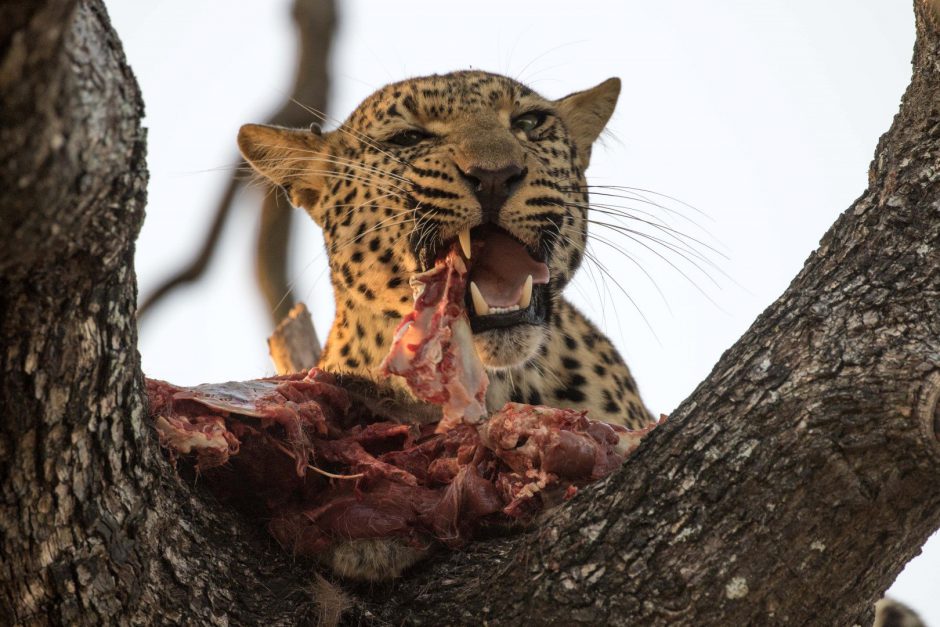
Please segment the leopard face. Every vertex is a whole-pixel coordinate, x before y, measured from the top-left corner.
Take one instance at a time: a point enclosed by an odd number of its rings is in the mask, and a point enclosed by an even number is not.
[[[476,349],[490,369],[509,369],[528,362],[545,344],[560,295],[581,263],[586,243],[588,202],[584,172],[589,162],[592,145],[613,112],[620,86],[617,78],[558,100],[549,100],[510,78],[478,71],[466,71],[412,79],[383,87],[365,100],[336,131],[325,133],[246,125],[238,135],[241,152],[257,171],[289,192],[293,204],[303,207],[323,229],[338,312],[325,347],[324,360],[328,366],[369,375],[385,355],[396,323],[412,307],[408,276],[430,268],[451,246],[459,246],[469,258],[470,276],[466,298]]]

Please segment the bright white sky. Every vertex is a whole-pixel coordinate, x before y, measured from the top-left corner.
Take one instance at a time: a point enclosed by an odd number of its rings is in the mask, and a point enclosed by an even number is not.
[[[664,295],[622,254],[599,242],[593,251],[637,306],[595,268],[586,265],[567,295],[607,330],[631,366],[651,409],[667,414],[705,377],[720,355],[785,288],[830,224],[866,187],[867,168],[880,134],[887,130],[909,78],[914,29],[911,3],[876,0],[737,0],[640,2],[480,0],[473,2],[345,0],[333,60],[332,115],[343,119],[375,87],[410,76],[473,67],[510,74],[551,98],[588,87],[610,76],[621,76],[625,85],[606,145],[594,152],[591,182],[651,189],[693,204],[703,215],[674,201],[666,204],[686,218],[660,211],[658,216],[725,253],[711,274],[715,282],[674,255],[668,256],[692,281],[653,254],[621,236],[594,230],[640,261]],[[145,95],[149,133],[150,199],[136,259],[142,295],[193,256],[236,158],[235,137],[240,123],[261,121],[285,100],[292,76],[294,43],[288,0],[211,2],[203,0],[110,1],[110,12]],[[172,296],[143,324],[140,346],[145,373],[181,384],[260,377],[273,372],[266,351],[267,317],[253,281],[252,254],[260,201],[255,191],[243,192],[207,279]],[[313,222],[300,218],[293,247],[293,271],[297,294],[311,306],[322,338],[332,319],[331,293],[320,238]],[[935,537],[924,554],[906,569],[891,591],[940,626],[940,540]]]

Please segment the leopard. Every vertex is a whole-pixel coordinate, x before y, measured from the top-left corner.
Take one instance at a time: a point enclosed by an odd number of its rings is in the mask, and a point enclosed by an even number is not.
[[[318,367],[403,387],[404,383],[383,380],[379,367],[393,340],[395,329],[412,309],[411,276],[429,270],[449,250],[459,246],[469,266],[465,303],[475,347],[491,380],[486,395],[487,411],[496,411],[509,401],[584,410],[593,418],[641,429],[655,422],[627,365],[609,338],[563,295],[586,256],[590,203],[586,175],[593,148],[612,116],[622,87],[618,78],[552,100],[510,77],[475,69],[407,79],[382,87],[368,97],[334,130],[324,131],[318,123],[304,130],[246,123],[237,134],[240,153],[258,174],[285,191],[293,205],[306,211],[323,232],[336,311]],[[338,546],[332,557],[333,571],[350,579],[378,580],[397,576],[427,552],[387,540],[358,540]]]

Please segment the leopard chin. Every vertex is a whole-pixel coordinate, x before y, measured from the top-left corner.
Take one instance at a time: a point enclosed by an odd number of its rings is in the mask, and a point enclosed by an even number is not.
[[[534,358],[546,340],[546,329],[543,325],[520,324],[510,327],[496,328],[474,334],[474,345],[484,365],[489,369],[507,369],[521,366]]]

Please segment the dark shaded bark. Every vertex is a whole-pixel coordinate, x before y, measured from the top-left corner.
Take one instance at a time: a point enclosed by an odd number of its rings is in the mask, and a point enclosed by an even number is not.
[[[0,242],[0,408],[0,624],[102,624],[171,622],[181,617],[200,623],[218,622],[224,616],[237,623],[293,622],[310,612],[309,596],[302,591],[311,573],[290,563],[256,527],[207,507],[166,462],[145,419],[142,380],[136,346],[136,282],[133,270],[133,243],[142,222],[147,178],[141,96],[101,2],[24,2],[0,14],[0,163]],[[240,587],[265,591],[238,597]]]
[[[348,619],[369,623],[610,623],[632,624],[868,624],[873,603],[940,522],[940,410],[940,17],[928,0],[918,0],[914,76],[892,128],[879,142],[867,191],[840,217],[788,289],[722,358],[711,374],[615,475],[577,497],[529,535],[474,544],[464,552],[442,555],[388,588],[360,590]],[[255,523],[219,509],[167,464],[145,422],[134,318],[133,241],[141,224],[146,178],[140,95],[99,1],[25,3],[0,13],[0,154],[6,166],[0,175],[0,337],[2,341],[0,389],[0,623],[143,623],[160,622],[297,624],[316,616],[313,567],[282,555]]]

